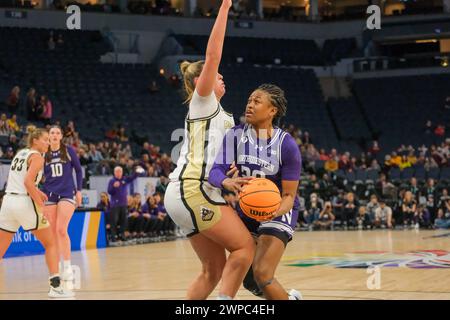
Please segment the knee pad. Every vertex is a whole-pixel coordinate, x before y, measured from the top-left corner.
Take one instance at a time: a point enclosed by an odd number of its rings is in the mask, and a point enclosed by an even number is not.
[[[263,292],[262,291],[259,287],[254,278],[253,273],[252,267],[251,266],[245,277],[243,281],[243,285],[245,289],[246,289],[256,296],[260,297],[263,296]]]

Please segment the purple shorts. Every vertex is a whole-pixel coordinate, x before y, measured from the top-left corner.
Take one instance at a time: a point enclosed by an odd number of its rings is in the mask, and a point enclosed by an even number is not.
[[[288,213],[269,221],[263,222],[259,222],[255,220],[248,217],[244,214],[238,208],[239,215],[241,219],[244,223],[249,231],[255,236],[259,236],[263,234],[270,235],[274,236],[280,239],[286,245],[292,239],[297,222],[299,213],[297,209],[293,209]]]
[[[59,195],[55,193],[51,192],[45,192],[46,196],[47,194],[48,199],[45,203],[46,206],[55,205],[56,205],[61,201],[67,201],[75,205],[76,204],[75,195]]]

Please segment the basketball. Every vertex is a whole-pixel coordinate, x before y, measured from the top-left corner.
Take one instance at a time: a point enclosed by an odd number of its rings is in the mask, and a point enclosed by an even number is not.
[[[261,221],[271,215],[279,208],[281,201],[281,196],[278,187],[270,180],[263,178],[256,178],[248,184],[244,186],[240,194],[239,205],[243,212],[249,217],[258,221]]]

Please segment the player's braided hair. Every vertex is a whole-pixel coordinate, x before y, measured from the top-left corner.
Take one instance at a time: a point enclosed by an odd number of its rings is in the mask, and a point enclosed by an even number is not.
[[[259,90],[266,92],[269,96],[269,98],[273,106],[277,108],[277,112],[273,120],[274,123],[278,123],[280,119],[286,115],[287,107],[287,100],[285,96],[284,91],[279,87],[273,84],[263,84],[258,87],[258,91]]]
[[[66,162],[69,160],[67,148],[65,144],[61,140],[59,152],[60,150],[60,155],[61,161],[65,163]],[[52,159],[51,151],[51,147],[49,146],[48,150],[45,155],[45,159],[46,163],[50,163],[50,162]],[[60,131],[63,135],[63,132],[60,126],[56,125],[52,125],[50,129],[50,130],[55,128],[60,130]]]

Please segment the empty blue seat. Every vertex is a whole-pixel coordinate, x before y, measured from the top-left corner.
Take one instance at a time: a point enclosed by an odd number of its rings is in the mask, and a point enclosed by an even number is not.
[[[414,169],[410,167],[408,168],[406,168],[401,171],[401,180],[404,181],[408,181],[413,177],[414,173]]]
[[[389,174],[389,178],[393,181],[399,181],[401,178],[401,173],[399,168],[395,167],[394,167],[390,169]]]

